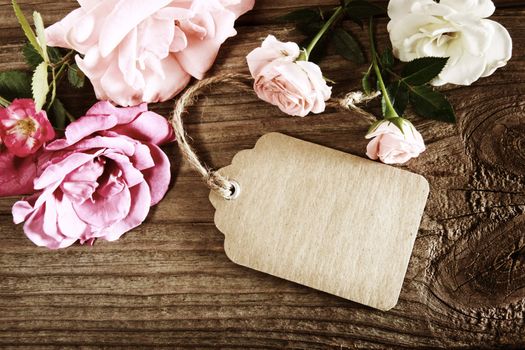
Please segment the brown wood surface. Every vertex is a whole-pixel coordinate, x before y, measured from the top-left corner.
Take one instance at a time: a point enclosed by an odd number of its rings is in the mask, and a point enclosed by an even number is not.
[[[385,313],[232,264],[224,254],[223,236],[213,225],[214,210],[208,200],[208,190],[181,158],[174,145],[169,151],[173,159],[174,183],[165,200],[153,210],[146,223],[115,243],[98,242],[93,248],[77,246],[58,252],[35,248],[11,222],[10,207],[15,199],[0,200],[0,347],[50,349],[75,348],[184,348],[297,348],[312,349],[393,348],[525,348],[525,100],[525,0],[499,0],[495,18],[508,28],[514,40],[514,57],[507,67],[469,87],[447,89],[460,117],[457,126],[413,119],[427,141],[428,151],[404,167],[425,176],[431,184],[431,194],[397,307]],[[288,117],[252,96],[228,87],[214,89],[187,118],[188,131],[204,160],[216,167],[226,166],[240,149],[251,148],[262,134],[276,131],[358,155],[364,156],[366,123],[353,114],[328,110],[325,114],[301,119]],[[257,0],[256,10],[240,20],[239,35],[225,45],[212,74],[230,71],[247,71],[244,56],[270,32],[285,40],[302,39],[292,26],[273,23],[273,17],[306,5],[333,5],[338,0]],[[23,39],[7,0],[0,0],[0,70],[25,67],[19,51]],[[325,75],[338,81],[335,94],[359,88],[359,77],[365,66],[357,66],[330,54],[321,62]],[[29,0],[19,1],[28,14],[32,9],[42,12],[46,23],[54,22],[76,6],[74,1]],[[61,91],[67,107],[78,115],[95,101],[88,87],[81,92]],[[156,107],[157,111],[168,114],[170,103]],[[378,35],[385,44],[384,19]],[[364,39],[359,27],[349,26]]]

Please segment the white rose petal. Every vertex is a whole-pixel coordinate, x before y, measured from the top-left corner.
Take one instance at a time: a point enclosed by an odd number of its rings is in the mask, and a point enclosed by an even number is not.
[[[449,61],[441,73],[431,84],[436,85],[442,85],[448,83],[460,85],[469,85],[482,77],[490,76],[497,68],[504,67],[512,55],[512,40],[507,30],[497,22],[485,19],[494,13],[495,7],[491,0],[442,0],[438,3],[432,0],[391,0],[388,9],[388,13],[391,20],[388,25],[388,29],[394,53],[400,60],[406,62],[423,57],[450,57]]]

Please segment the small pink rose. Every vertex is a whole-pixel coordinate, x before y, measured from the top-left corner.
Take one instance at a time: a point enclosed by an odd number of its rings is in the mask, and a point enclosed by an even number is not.
[[[426,148],[422,136],[408,120],[400,120],[403,131],[391,121],[385,120],[379,123],[365,138],[372,139],[367,146],[367,156],[373,160],[379,159],[386,164],[404,164],[410,159],[418,157]]]
[[[145,104],[131,108],[116,108],[108,102],[99,102],[90,109],[85,116],[67,126],[64,139],[59,139],[48,145],[40,158],[39,173],[34,182],[34,187],[38,192],[27,200],[17,202],[12,210],[15,223],[25,222],[24,230],[29,239],[37,245],[55,249],[67,247],[76,242],[92,244],[98,238],[115,241],[126,232],[140,225],[148,214],[151,206],[157,204],[166,193],[170,180],[170,161],[158,146],[174,140],[172,129],[165,118],[148,110]]]
[[[30,99],[15,99],[9,107],[5,108],[0,108],[0,136],[5,146],[13,155],[23,158],[35,153],[41,148],[44,143],[50,141],[55,138],[55,132],[51,124],[48,119],[45,111],[36,112],[34,101]]]
[[[255,80],[254,89],[259,98],[280,108],[281,111],[289,115],[303,117],[311,113],[323,113],[326,107],[325,103],[331,96],[331,88],[327,85],[320,68],[315,63],[298,60],[301,51],[298,45],[292,42],[281,42],[270,34],[263,42],[261,47],[255,49],[246,57],[250,71]]]
[[[255,0],[186,0],[182,1],[164,0],[85,0],[79,2],[81,7],[73,11],[59,22],[46,29],[46,35],[49,45],[73,49],[79,52],[82,56],[76,56],[76,62],[92,83],[98,98],[102,100],[110,100],[122,106],[132,106],[144,102],[148,103],[165,101],[173,97],[187,85],[191,76],[200,80],[211,67],[223,42],[236,34],[234,23],[238,17],[252,8]]]

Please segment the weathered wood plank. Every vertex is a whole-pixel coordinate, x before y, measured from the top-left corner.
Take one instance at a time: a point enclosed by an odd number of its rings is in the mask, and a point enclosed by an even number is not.
[[[208,191],[179,157],[175,147],[170,148],[176,180],[166,199],[152,211],[147,223],[115,243],[98,242],[93,248],[76,246],[65,251],[51,252],[34,248],[19,228],[11,224],[9,213],[13,199],[0,200],[0,347],[12,348],[123,347],[179,347],[270,348],[289,347],[315,349],[336,348],[516,348],[525,348],[525,167],[525,104],[522,97],[525,93],[525,1],[501,0],[495,19],[506,25],[514,39],[514,57],[507,67],[470,87],[453,89],[449,93],[460,118],[457,126],[414,120],[427,141],[429,150],[405,168],[428,177],[432,190],[398,306],[387,314],[231,264],[223,253],[223,236],[213,227],[213,209],[207,199]],[[211,166],[226,166],[237,151],[251,147],[263,133],[277,131],[358,155],[364,156],[366,123],[354,115],[331,110],[320,116],[298,119],[283,116],[278,110],[232,88],[222,86],[212,92],[187,116],[188,130],[200,154]],[[238,36],[227,43],[212,74],[234,70],[246,72],[245,55],[270,31],[283,39],[298,40],[302,37],[290,26],[271,23],[274,17],[299,7],[293,0],[272,1],[259,0],[256,10],[242,20]],[[6,0],[0,0],[0,70],[24,67],[19,51],[22,38]],[[364,69],[329,54],[322,64],[326,76],[342,78],[334,91],[339,94],[359,87],[359,75]],[[75,7],[75,1],[19,1],[28,10],[40,10],[49,24]],[[78,115],[94,101],[88,89],[66,93],[66,105]],[[301,4],[331,6],[337,1],[306,0]],[[169,111],[169,103],[155,108],[166,115]],[[387,42],[383,29],[379,41]]]

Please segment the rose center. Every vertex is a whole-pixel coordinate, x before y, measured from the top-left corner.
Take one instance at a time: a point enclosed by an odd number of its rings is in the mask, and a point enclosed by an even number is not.
[[[12,129],[10,133],[19,133],[24,135],[27,136],[31,135],[35,133],[38,127],[37,123],[33,118],[29,117],[28,118],[22,119],[17,122],[15,127]]]
[[[454,39],[456,39],[458,36],[458,32],[446,32],[441,35],[443,36],[449,40]]]

